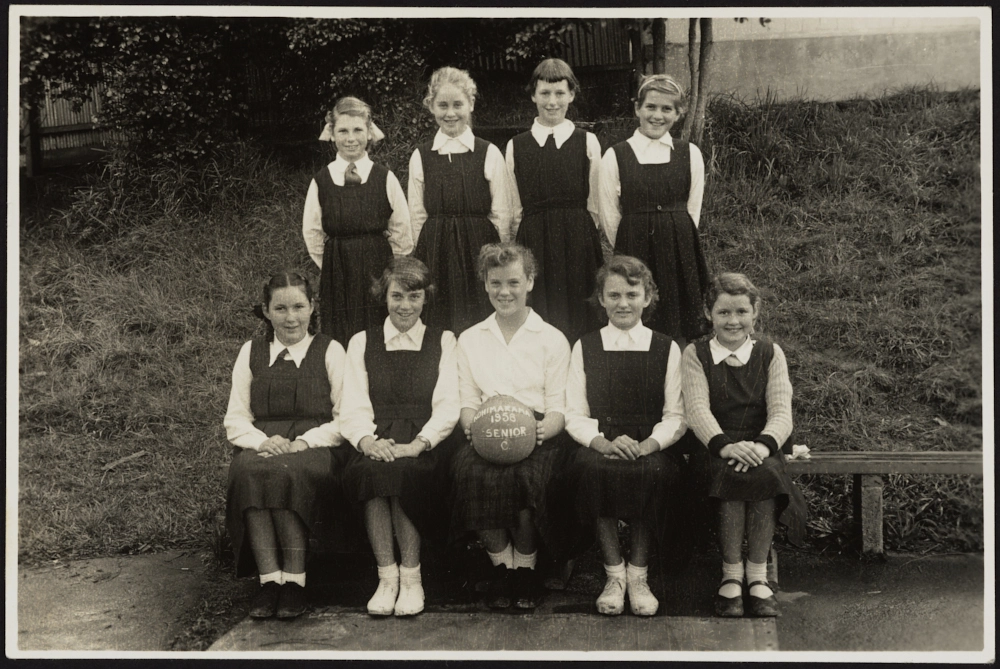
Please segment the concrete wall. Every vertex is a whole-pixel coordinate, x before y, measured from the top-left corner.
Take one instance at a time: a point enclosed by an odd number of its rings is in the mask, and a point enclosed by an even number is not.
[[[742,24],[727,18],[716,18],[713,23],[715,68],[711,86],[712,92],[733,94],[743,99],[751,100],[769,93],[781,100],[794,99],[833,100],[875,96],[910,86],[934,85],[942,91],[980,86],[980,27],[978,18],[774,18],[766,29],[753,18]],[[687,20],[671,18],[668,22],[668,72],[688,83],[687,46]]]

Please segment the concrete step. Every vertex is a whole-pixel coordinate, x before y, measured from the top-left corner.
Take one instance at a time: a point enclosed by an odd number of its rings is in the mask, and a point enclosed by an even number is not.
[[[491,611],[480,603],[429,606],[422,614],[409,618],[373,618],[357,607],[337,606],[319,606],[294,621],[246,619],[212,645],[209,651],[459,651],[606,651],[765,651],[778,649],[775,619],[723,619],[711,617],[658,615],[646,618],[628,614],[612,617],[597,614],[591,597],[569,592],[548,592],[535,612]]]

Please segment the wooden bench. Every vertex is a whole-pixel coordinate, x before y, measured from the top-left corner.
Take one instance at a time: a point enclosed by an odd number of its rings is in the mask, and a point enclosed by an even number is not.
[[[860,533],[862,540],[862,554],[883,555],[883,475],[894,474],[942,474],[983,476],[983,452],[811,452],[811,459],[787,461],[787,471],[793,476],[809,474],[849,474],[853,476],[853,501],[855,526]]]

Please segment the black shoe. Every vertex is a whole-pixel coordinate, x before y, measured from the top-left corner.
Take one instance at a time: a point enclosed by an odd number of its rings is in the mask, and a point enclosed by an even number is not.
[[[306,611],[306,601],[305,588],[295,583],[286,583],[281,586],[279,599],[276,614],[279,619],[289,619],[297,617]]]
[[[723,597],[717,593],[714,599],[714,611],[716,616],[721,617],[743,617],[744,613],[743,597],[742,594],[732,598]],[[726,579],[719,586],[731,583],[737,584],[742,587],[742,582],[735,579]]]
[[[494,567],[493,577],[490,583],[487,599],[490,608],[497,609],[505,609],[510,607],[512,603],[512,596],[511,577],[509,571],[506,566],[501,564]]]
[[[262,585],[252,600],[249,615],[252,618],[258,619],[269,618],[274,616],[278,607],[279,595],[282,586],[276,582],[272,581]]]
[[[514,571],[513,578],[513,592],[514,604],[516,608],[530,610],[536,608],[538,600],[538,578],[535,570],[524,567],[519,567]]]
[[[775,617],[779,616],[778,603],[774,595],[764,598],[757,597],[749,594],[749,590],[755,585],[764,585],[774,590],[774,587],[766,581],[756,581],[749,584],[747,590],[747,600],[749,611],[749,615],[753,617]]]

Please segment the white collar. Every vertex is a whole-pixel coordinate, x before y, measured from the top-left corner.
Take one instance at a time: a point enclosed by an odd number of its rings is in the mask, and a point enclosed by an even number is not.
[[[373,164],[373,162],[368,155],[366,151],[363,156],[357,160],[353,161],[348,161],[345,159],[338,153],[333,165],[335,170],[342,174],[346,171],[350,162],[354,162],[356,168],[360,170],[364,169],[369,170]]]
[[[432,145],[432,150],[439,151],[444,145],[450,141],[455,141],[466,147],[470,151],[474,151],[475,143],[475,138],[470,126],[466,126],[466,129],[458,137],[450,137],[439,129],[434,138]]]
[[[713,359],[713,364],[718,364],[731,355],[735,356],[744,366],[748,361],[752,352],[755,339],[748,337],[739,348],[734,351],[727,348],[718,341],[717,337],[714,337],[710,340],[709,344]]]
[[[417,321],[407,332],[400,332],[392,322],[391,318],[387,317],[384,322],[383,331],[385,344],[389,344],[394,339],[398,337],[408,338],[418,347],[422,347],[422,341],[426,330],[426,326],[419,317]]]
[[[287,348],[289,357],[295,363],[296,367],[300,367],[302,361],[306,355],[314,337],[313,335],[308,334],[299,342],[287,347],[278,340],[277,337],[273,338],[269,347],[269,366],[273,366],[279,353]]]
[[[600,331],[605,350],[618,350],[622,348],[617,344],[623,336],[630,338],[633,343],[633,350],[649,350],[652,337],[652,331],[647,327],[643,325],[641,321],[628,331],[622,330],[610,323],[602,328]]]
[[[572,121],[564,119],[561,123],[553,127],[543,126],[536,117],[533,123],[530,132],[540,147],[544,145],[547,139],[550,134],[554,136],[555,144],[557,149],[563,145],[572,134],[576,126]]]
[[[543,330],[546,322],[534,310],[529,307],[529,315],[518,331],[522,329],[534,332],[539,332]],[[490,331],[502,341],[506,341],[500,329],[495,312],[479,324],[479,327],[484,330]]]
[[[658,139],[652,139],[643,134],[640,129],[636,129],[633,135],[627,140],[635,146],[637,145],[646,148],[656,143],[659,143],[667,146],[672,149],[675,147],[669,131]]]

